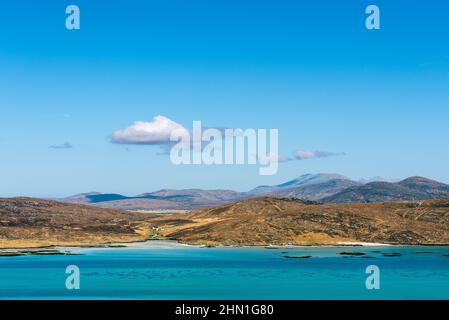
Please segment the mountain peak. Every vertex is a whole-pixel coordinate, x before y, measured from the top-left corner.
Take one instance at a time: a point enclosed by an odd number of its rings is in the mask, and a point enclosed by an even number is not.
[[[339,174],[329,173],[323,173],[313,174],[310,173],[301,175],[297,178],[278,185],[270,186],[259,186],[249,192],[249,194],[256,195],[260,195],[267,194],[285,197],[292,197],[316,201],[323,197],[335,194],[348,187],[359,185],[359,183],[351,180],[344,176]]]
[[[365,184],[373,182],[386,182],[395,183],[401,181],[398,179],[392,179],[384,178],[380,176],[376,176],[376,177],[365,179],[367,178],[363,178],[357,181],[360,183]]]
[[[398,201],[406,201],[423,200],[439,198],[444,198],[449,196],[449,185],[444,184],[427,178],[414,176],[396,183],[378,181],[376,182],[372,182],[359,186],[348,188],[332,196],[322,199],[326,202],[375,202]]]
[[[434,196],[432,197],[437,197],[441,195],[441,194],[446,195],[449,191],[449,185],[433,180],[423,177],[417,176],[413,176],[399,182],[397,184],[405,187],[415,189],[425,193]]]
[[[276,187],[283,188],[302,185],[300,186],[302,186],[321,183],[326,182],[332,180],[351,180],[346,177],[342,175],[338,174],[328,173],[324,173],[312,174],[308,173],[300,176],[298,178],[291,180],[279,185]]]
[[[399,182],[402,184],[405,183],[440,183],[436,181],[431,179],[420,176],[413,176],[408,178],[407,178]]]

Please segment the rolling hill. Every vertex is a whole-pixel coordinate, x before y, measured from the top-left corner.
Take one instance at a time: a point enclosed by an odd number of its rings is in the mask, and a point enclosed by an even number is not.
[[[301,245],[336,244],[360,242],[371,242],[397,244],[449,244],[449,198],[416,202],[403,202],[328,204],[284,198],[263,197],[223,205],[200,209],[190,213],[162,215],[97,208],[93,206],[70,204],[47,200],[27,198],[16,198],[0,199],[0,248],[24,248],[57,245],[83,245],[94,246],[114,242],[130,242],[151,239],[171,239],[191,244],[214,245],[283,245],[292,244]]]
[[[322,204],[289,199],[264,197],[199,210],[187,215],[160,216],[150,219],[151,224],[161,232],[156,235],[160,238],[169,238],[192,244],[215,245],[276,245],[297,244],[301,245],[370,242],[396,244],[449,244],[449,199],[432,200],[419,203],[364,203],[342,204]]]
[[[148,216],[138,213],[97,208],[93,206],[63,203],[55,201],[31,198],[0,198],[0,248],[36,247],[52,245],[90,245],[114,242],[124,242],[146,240],[148,232],[144,222]]]
[[[324,202],[346,203],[359,202],[378,202],[393,201],[422,200],[449,197],[449,185],[444,184],[436,181],[421,177],[412,177],[395,183],[383,182],[373,182],[363,185],[350,187],[336,194],[320,199]]]

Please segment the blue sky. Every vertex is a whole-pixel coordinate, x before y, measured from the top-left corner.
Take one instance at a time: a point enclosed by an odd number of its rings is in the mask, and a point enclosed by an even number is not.
[[[434,0],[419,3],[414,1],[251,1],[222,0],[156,1],[84,1],[19,1],[3,3],[0,15],[0,118],[1,181],[0,196],[35,196],[58,197],[80,192],[95,191],[134,194],[165,188],[228,188],[245,191],[257,185],[279,183],[308,172],[337,172],[355,179],[376,176],[395,178],[422,175],[448,183],[449,91],[449,4]],[[281,154],[289,155],[296,150],[314,150],[346,153],[347,155],[282,163],[275,176],[258,176],[258,166],[174,166],[157,146],[118,145],[110,142],[111,134],[139,120],[150,121],[159,114],[190,128],[193,120],[201,120],[207,127],[278,128]],[[81,12],[81,31],[65,30],[65,7],[70,4],[79,5]],[[365,29],[365,6],[373,3],[381,8],[381,31]],[[72,148],[51,148],[69,142]]]

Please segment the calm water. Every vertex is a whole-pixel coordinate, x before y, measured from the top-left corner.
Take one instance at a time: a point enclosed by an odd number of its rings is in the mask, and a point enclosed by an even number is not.
[[[327,248],[307,248],[295,249],[167,247],[163,245],[150,248],[138,247],[132,248],[86,249],[74,250],[83,255],[0,257],[0,298],[62,299],[449,299],[449,256],[449,247]],[[65,267],[72,264],[79,266],[81,273],[81,290],[67,290],[65,286]],[[381,290],[367,290],[365,286],[365,268],[369,265],[377,265],[381,272]],[[364,252],[366,256],[341,256],[342,251]],[[290,256],[313,256],[307,259],[284,258]],[[385,256],[385,254],[400,253],[400,256]]]

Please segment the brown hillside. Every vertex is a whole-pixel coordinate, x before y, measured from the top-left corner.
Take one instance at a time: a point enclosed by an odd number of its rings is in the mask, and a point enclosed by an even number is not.
[[[165,237],[193,244],[255,245],[312,244],[334,244],[342,242],[376,242],[396,244],[449,244],[449,199],[432,200],[421,202],[331,204],[308,203],[296,200],[282,199],[265,197],[199,210],[191,214],[155,218],[151,220],[152,224],[159,228],[159,237]]]
[[[192,213],[157,216],[145,213],[137,213],[98,208],[91,206],[69,204],[46,200],[26,198],[0,199],[0,248],[45,246],[50,245],[95,245],[113,242],[128,242],[149,239],[175,239],[185,243],[213,245],[232,245],[335,244],[345,242],[376,242],[398,244],[449,244],[449,199],[433,200],[418,202],[331,204],[321,204],[296,200],[265,197],[198,210]]]
[[[0,248],[8,248],[31,247],[53,245],[89,245],[123,241],[135,241],[147,239],[147,228],[144,229],[143,214],[107,209],[103,209],[90,206],[70,204],[46,200],[30,198],[9,198],[0,200]]]

